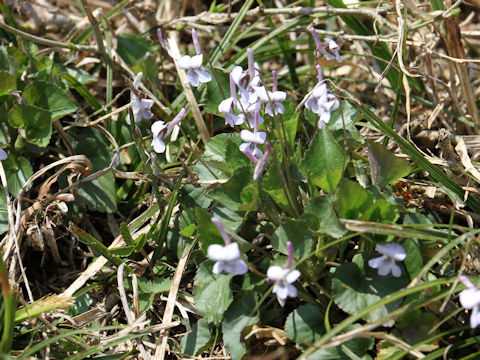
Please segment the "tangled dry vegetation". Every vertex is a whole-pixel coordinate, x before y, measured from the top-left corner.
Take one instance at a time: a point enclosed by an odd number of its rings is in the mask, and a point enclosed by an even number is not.
[[[365,113],[355,125],[363,139],[384,143],[396,156],[416,164],[409,176],[393,183],[392,192],[406,208],[434,215],[438,223],[454,225],[459,236],[479,226],[480,208],[476,199],[480,174],[477,169],[480,85],[480,2],[398,0],[391,2],[348,2],[346,8],[321,1],[254,1],[245,13],[243,1],[179,1],[34,0],[1,2],[0,42],[23,68],[19,82],[41,75],[63,81],[76,110],[52,122],[52,136],[43,147],[20,144],[21,129],[7,129],[7,102],[1,108],[3,146],[29,159],[30,168],[12,177],[2,168],[2,182],[12,194],[5,199],[4,233],[0,246],[8,273],[9,290],[2,279],[3,294],[14,292],[19,308],[27,309],[16,325],[12,355],[24,358],[88,358],[96,354],[111,354],[113,358],[183,358],[234,359],[217,329],[197,350],[197,356],[184,354],[186,336],[203,316],[192,296],[196,270],[205,257],[194,241],[199,235],[180,227],[182,204],[175,201],[182,187],[206,187],[225,183],[228,179],[204,178],[191,166],[200,163],[206,142],[217,134],[231,131],[208,106],[206,98],[179,79],[185,76],[158,44],[157,29],[161,28],[180,53],[193,53],[191,30],[196,28],[209,63],[220,77],[234,64],[246,63],[245,47],[253,45],[264,75],[276,69],[282,89],[293,103],[298,105],[312,87],[316,62],[322,66],[329,86],[338,98],[374,112],[385,126],[404,139],[408,146],[373,124]],[[153,152],[145,150],[152,137],[145,126],[137,139],[115,124],[126,122],[133,79],[140,70],[145,74],[139,91],[154,101],[153,111],[155,119],[172,119],[185,102],[192,113],[189,126],[183,126],[160,166]],[[296,344],[283,327],[284,318],[299,304],[288,303],[286,313],[267,314],[278,321],[255,322],[241,338],[250,359],[294,359],[310,348]],[[430,351],[447,347],[447,335],[415,349],[403,332],[374,331],[368,322],[361,329],[333,336],[322,347],[335,347],[355,337],[376,339],[377,344],[369,349],[365,358],[387,359],[389,342],[413,358],[423,358]],[[451,292],[427,309],[436,316],[432,324],[459,327],[468,319]],[[480,272],[474,240],[465,247],[454,247],[445,267],[474,276]],[[370,147],[356,145],[357,138],[344,139],[354,163],[365,163],[370,157],[370,166],[354,166],[348,175],[361,184],[370,172],[375,175]],[[340,46],[343,63],[315,56],[308,28],[314,26],[321,37],[333,38]],[[238,227],[240,235],[260,247],[270,235],[252,230],[268,216],[259,211]],[[348,232],[389,235],[376,223],[351,218],[342,224]],[[310,298],[324,293],[324,286],[305,283],[300,287]],[[314,127],[299,128],[297,142],[307,148]],[[328,254],[322,266],[339,266],[347,257]],[[425,264],[435,257],[440,247],[421,249]],[[422,158],[440,169],[438,175],[422,165]],[[308,269],[310,281],[327,278]],[[336,308],[332,316],[338,323],[344,315]],[[425,272],[410,280],[410,287],[422,280]],[[259,258],[273,249],[269,247],[256,253]],[[319,301],[325,312],[333,303]],[[360,246],[347,241],[352,251]],[[471,343],[472,352],[478,351],[478,344]],[[201,195],[192,203],[203,204]],[[151,187],[152,176],[159,184]],[[299,108],[301,122],[306,117]],[[299,199],[309,197],[300,191]],[[150,172],[143,166],[151,162]]]

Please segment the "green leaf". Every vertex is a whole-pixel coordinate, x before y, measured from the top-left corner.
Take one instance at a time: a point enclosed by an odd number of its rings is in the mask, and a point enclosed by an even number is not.
[[[285,110],[281,120],[283,122],[283,126],[285,130],[286,139],[291,148],[293,148],[295,143],[295,138],[297,130],[298,125],[298,121],[300,113],[296,109],[296,105],[289,101],[284,101],[283,103]],[[278,130],[275,130],[276,134],[276,137],[283,137],[283,130],[282,129]],[[280,134],[278,133],[280,130]]]
[[[215,72],[216,78],[212,76],[212,80],[206,84],[206,89],[202,98],[202,102],[204,103],[205,111],[213,114],[219,113],[218,108],[219,104],[226,98],[230,97],[229,74],[222,71],[216,70]],[[220,90],[220,85],[224,94],[223,96]],[[216,79],[217,77],[219,81],[219,84]]]
[[[6,206],[7,201],[6,200],[6,195],[4,191],[0,191],[0,235],[6,232],[7,231],[9,227],[8,222],[8,214]]]
[[[399,158],[389,151],[383,144],[371,141],[367,141],[369,157],[369,160],[371,168],[372,181],[374,185],[378,185],[381,189],[385,186],[394,182],[410,173],[412,169],[408,162],[403,159]]]
[[[344,179],[341,183],[337,190],[337,201],[335,204],[341,218],[354,219],[359,219],[362,214],[374,203],[375,199],[374,195],[369,191],[356,182]]]
[[[192,331],[186,334],[183,338],[181,342],[181,348],[182,353],[195,356],[201,353],[207,349],[210,343],[211,335],[207,319],[201,319],[192,326]]]
[[[348,161],[348,157],[334,139],[327,127],[322,127],[315,135],[310,146],[300,164],[300,171],[306,178],[310,178],[314,184],[326,191],[331,193],[335,190],[342,176],[344,167]]]
[[[117,52],[119,56],[131,67],[137,64],[137,63],[147,52],[154,53],[158,50],[158,45],[142,37],[137,35],[127,34],[122,34],[118,36]]]
[[[168,278],[157,277],[156,279],[150,280],[144,277],[138,277],[138,286],[139,290],[143,293],[156,294],[169,292],[171,287],[172,279]]]
[[[347,231],[343,225],[339,221],[331,204],[337,200],[336,196],[328,195],[325,195],[310,199],[305,208],[305,214],[311,214],[315,216],[318,220],[318,224],[313,230],[326,234],[335,238],[339,238],[343,236]]]
[[[2,162],[6,175],[9,192],[15,197],[17,197],[22,187],[33,174],[33,170],[29,162],[26,158],[22,157],[9,156],[7,159]]]
[[[308,345],[316,342],[325,333],[324,322],[324,316],[318,308],[312,304],[307,304],[299,307],[288,316],[285,326],[285,335],[301,347],[308,347]]]
[[[289,219],[277,228],[271,238],[271,243],[274,249],[284,254],[287,254],[286,243],[292,241],[294,258],[298,261],[310,253],[312,246],[313,240],[307,224],[304,220],[291,220]]]
[[[22,104],[17,104],[9,111],[9,121],[12,126],[17,128],[21,128],[25,130],[26,140],[41,147],[47,146],[50,140],[52,129],[51,113],[47,110],[32,105]]]
[[[180,235],[185,236],[183,237],[188,237],[192,236],[195,232],[196,228],[196,225],[192,223],[192,224],[189,225],[182,230],[180,231]]]
[[[135,241],[133,239],[127,224],[124,222],[123,221],[120,225],[120,234],[122,235],[123,239],[127,245],[134,245],[135,243]]]
[[[396,278],[391,275],[385,276],[378,275],[376,270],[368,267],[362,254],[354,256],[354,262],[342,264],[330,277],[332,282],[332,296],[335,303],[344,311],[350,314],[355,314],[392,293],[405,287],[408,283],[408,277],[403,269],[401,277]],[[397,300],[380,307],[367,314],[363,318],[364,320],[370,322],[377,320],[387,315],[400,306],[402,300]],[[383,325],[388,326],[394,325],[392,320]],[[355,262],[363,264],[362,268]]]
[[[406,267],[411,279],[415,278],[420,272],[424,265],[423,263],[423,259],[422,255],[418,246],[418,240],[406,239],[400,244],[404,247],[406,253],[406,257],[404,261],[405,267]]]
[[[110,252],[113,256],[122,257],[127,257],[132,254],[133,250],[134,252],[135,246],[133,245],[124,245],[124,246],[112,248],[110,248]]]
[[[39,80],[35,80],[26,87],[23,95],[29,104],[37,106],[50,111],[52,121],[60,118],[77,110],[78,106],[61,88],[54,84],[46,81]]]
[[[209,192],[208,196],[214,199],[233,211],[247,210],[247,207],[243,203],[241,195],[242,191],[253,179],[253,168],[250,166],[244,166],[235,170],[231,178],[226,183],[218,185],[216,188]],[[249,208],[248,210],[255,210]]]
[[[8,90],[17,90],[17,81],[16,77],[12,75],[9,72],[1,70],[3,71],[0,71],[0,96],[3,95],[9,94]]]
[[[233,300],[232,290],[231,292],[230,282],[233,277],[232,274],[212,274],[213,261],[204,261],[199,265],[194,281],[194,298],[195,304],[200,314],[207,319],[208,322],[218,324],[222,321],[223,315]]]
[[[229,354],[233,360],[241,360],[246,351],[243,341],[242,331],[246,328],[255,324],[260,320],[258,314],[253,315],[252,311],[256,306],[257,301],[256,301],[254,292],[243,292],[240,297],[236,299],[228,309],[225,315],[222,325],[224,343],[227,349]]]

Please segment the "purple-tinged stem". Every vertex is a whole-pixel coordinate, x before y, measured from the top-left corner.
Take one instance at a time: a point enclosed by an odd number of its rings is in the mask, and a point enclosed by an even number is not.
[[[317,64],[316,66],[317,72],[317,77],[318,83],[322,82],[323,81],[323,77],[322,70],[321,66]]]
[[[257,133],[258,131],[258,127],[259,115],[258,111],[255,111],[255,116],[254,129],[254,133]]]
[[[251,48],[247,48],[248,58],[248,70],[251,80],[255,75],[255,70],[254,57],[253,52]]]
[[[195,47],[196,55],[200,55],[202,54],[198,39],[197,33],[195,29],[193,29],[192,32],[192,36],[194,47]]]
[[[293,246],[291,242],[289,240],[286,245],[287,249],[288,256],[287,259],[286,268],[290,268],[292,264],[293,258]]]
[[[269,142],[267,142],[266,145],[265,158],[267,162],[272,151],[272,148]]]
[[[321,42],[315,29],[316,28],[311,27],[310,30],[314,39],[315,44],[317,48],[321,48],[323,46]]]
[[[248,150],[244,150],[243,152],[254,164],[256,163],[258,159],[250,152]]]
[[[272,72],[273,80],[273,92],[276,92],[278,89],[277,85],[278,83],[277,73],[274,69]]]
[[[220,220],[214,217],[212,217],[211,220],[217,228],[225,243],[227,246],[230,242],[230,238],[229,238],[223,225]]]
[[[159,41],[160,45],[165,49],[167,48],[167,45],[163,37],[163,36],[161,28],[158,28],[157,30],[157,34]]]
[[[236,105],[237,97],[236,90],[236,86],[233,78],[231,74],[230,73],[229,79],[230,77],[230,94],[234,101],[233,101],[235,106]]]
[[[179,123],[183,118],[185,116],[186,112],[185,108],[182,108],[175,118],[167,125],[170,127],[172,127]]]

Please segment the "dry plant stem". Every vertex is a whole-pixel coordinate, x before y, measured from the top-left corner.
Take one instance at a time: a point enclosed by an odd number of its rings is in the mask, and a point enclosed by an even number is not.
[[[180,68],[178,64],[178,60],[181,57],[175,37],[174,33],[170,31],[170,36],[168,40],[170,50],[172,54],[176,69],[181,81],[182,86],[184,89],[186,97],[191,109],[197,128],[203,141],[206,142],[210,137],[209,132],[202,115],[195,97],[189,83],[186,83],[186,74],[184,70]]]
[[[108,58],[103,42],[103,40],[101,32],[97,22],[91,11],[89,6],[88,5],[87,0],[81,0],[81,3],[84,10],[91,25],[94,33],[97,44],[98,51],[101,55],[102,56],[104,61],[107,62],[107,58]]]
[[[399,65],[403,73],[408,76],[413,77],[418,77],[421,75],[410,73],[405,67],[403,60],[403,52],[405,33],[405,23],[406,19],[404,19],[402,12],[401,0],[395,0],[395,6],[397,14],[398,27],[399,31],[397,38],[397,52],[396,50]]]
[[[191,248],[186,248],[183,255],[179,260],[169,293],[162,323],[170,323],[172,319],[174,309],[178,291],[183,274],[190,251]],[[163,360],[165,359],[168,336],[169,331],[166,329],[160,333],[160,344],[157,346],[155,354],[155,360]]]
[[[82,45],[78,45],[71,43],[67,43],[51,40],[46,39],[36,36],[27,33],[10,26],[1,21],[0,22],[0,29],[4,30],[4,31],[12,33],[18,36],[34,43],[50,47],[55,47],[73,50],[76,51],[97,52],[97,48],[93,46]]]

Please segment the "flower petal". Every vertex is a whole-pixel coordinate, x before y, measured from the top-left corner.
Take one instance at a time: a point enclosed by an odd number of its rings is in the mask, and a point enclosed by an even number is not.
[[[297,290],[295,286],[290,284],[288,284],[287,287],[288,293],[288,297],[294,298],[297,297]]]
[[[459,298],[459,300],[462,306],[466,309],[471,309],[479,305],[480,305],[480,291],[475,288],[471,288],[464,290],[460,293]]]
[[[219,244],[213,244],[209,246],[207,250],[207,254],[208,258],[214,261],[224,261],[226,256],[225,247]]]
[[[0,148],[0,161],[5,160],[7,158],[7,154],[4,150]]]
[[[284,284],[284,283],[280,281],[275,284],[273,289],[273,293],[276,293],[279,298],[286,299],[288,296],[289,290],[287,286],[289,284]]]
[[[233,68],[230,74],[236,85],[240,86],[239,84],[242,79],[245,75],[243,72],[243,71],[242,67],[238,66],[237,66]]]
[[[219,261],[215,263],[212,269],[212,272],[215,274],[219,274],[223,272],[221,271],[225,270],[223,268],[223,263],[220,261]]]
[[[246,143],[250,143],[254,142],[255,138],[255,134],[253,132],[243,129],[245,130],[241,130],[240,136],[241,134],[241,139]]]
[[[197,70],[190,70],[187,72],[186,81],[188,83],[192,85],[190,86],[197,87],[200,83],[199,78]]]
[[[382,257],[373,258],[368,261],[368,265],[373,268],[377,269],[381,266],[382,262],[386,259],[386,256],[380,256]]]
[[[203,60],[203,54],[199,54],[201,55],[196,55],[191,58],[190,65],[192,69],[198,69],[201,67]]]
[[[406,253],[404,249],[400,244],[392,243],[387,243],[383,244],[377,244],[376,247],[377,251],[382,254],[390,257],[393,258],[398,261],[402,261],[406,258]]]
[[[460,281],[468,288],[475,288],[475,287],[468,277],[467,277],[463,275],[462,274],[459,278]]]
[[[208,72],[200,70],[197,70],[197,73],[199,80],[200,83],[206,83],[211,81],[211,76]]]
[[[473,329],[477,327],[480,323],[480,310],[478,306],[475,306],[472,311],[472,313],[470,319],[471,328]]]
[[[274,266],[270,266],[267,271],[267,278],[273,281],[277,281],[281,279],[285,274],[285,269],[277,265],[272,265]]]
[[[158,153],[162,153],[165,152],[166,147],[164,141],[158,137],[154,137],[152,140],[152,145],[154,149],[154,151]]]
[[[186,70],[190,70],[192,68],[191,65],[191,57],[187,55],[183,56],[178,60],[178,66],[182,69]]]
[[[151,127],[151,130],[155,138],[156,137],[157,137],[159,133],[167,127],[163,121],[157,121],[153,123]]]
[[[230,261],[238,259],[242,256],[241,255],[239,248],[238,243],[234,242],[229,244],[224,247],[224,260],[226,261]]]
[[[399,265],[398,265],[394,262],[392,262],[391,267],[392,273],[394,277],[400,277],[401,275],[401,269]]]
[[[385,276],[389,274],[393,269],[394,266],[396,266],[394,260],[388,257],[386,257],[379,267],[378,270],[378,274],[381,276]]]
[[[233,260],[235,261],[224,262],[223,266],[225,271],[231,274],[235,274],[242,275],[248,272],[248,266],[244,261],[240,260]]]
[[[295,269],[293,270],[291,270],[286,276],[286,281],[291,284],[292,283],[294,283],[300,276],[301,275],[299,271]]]

